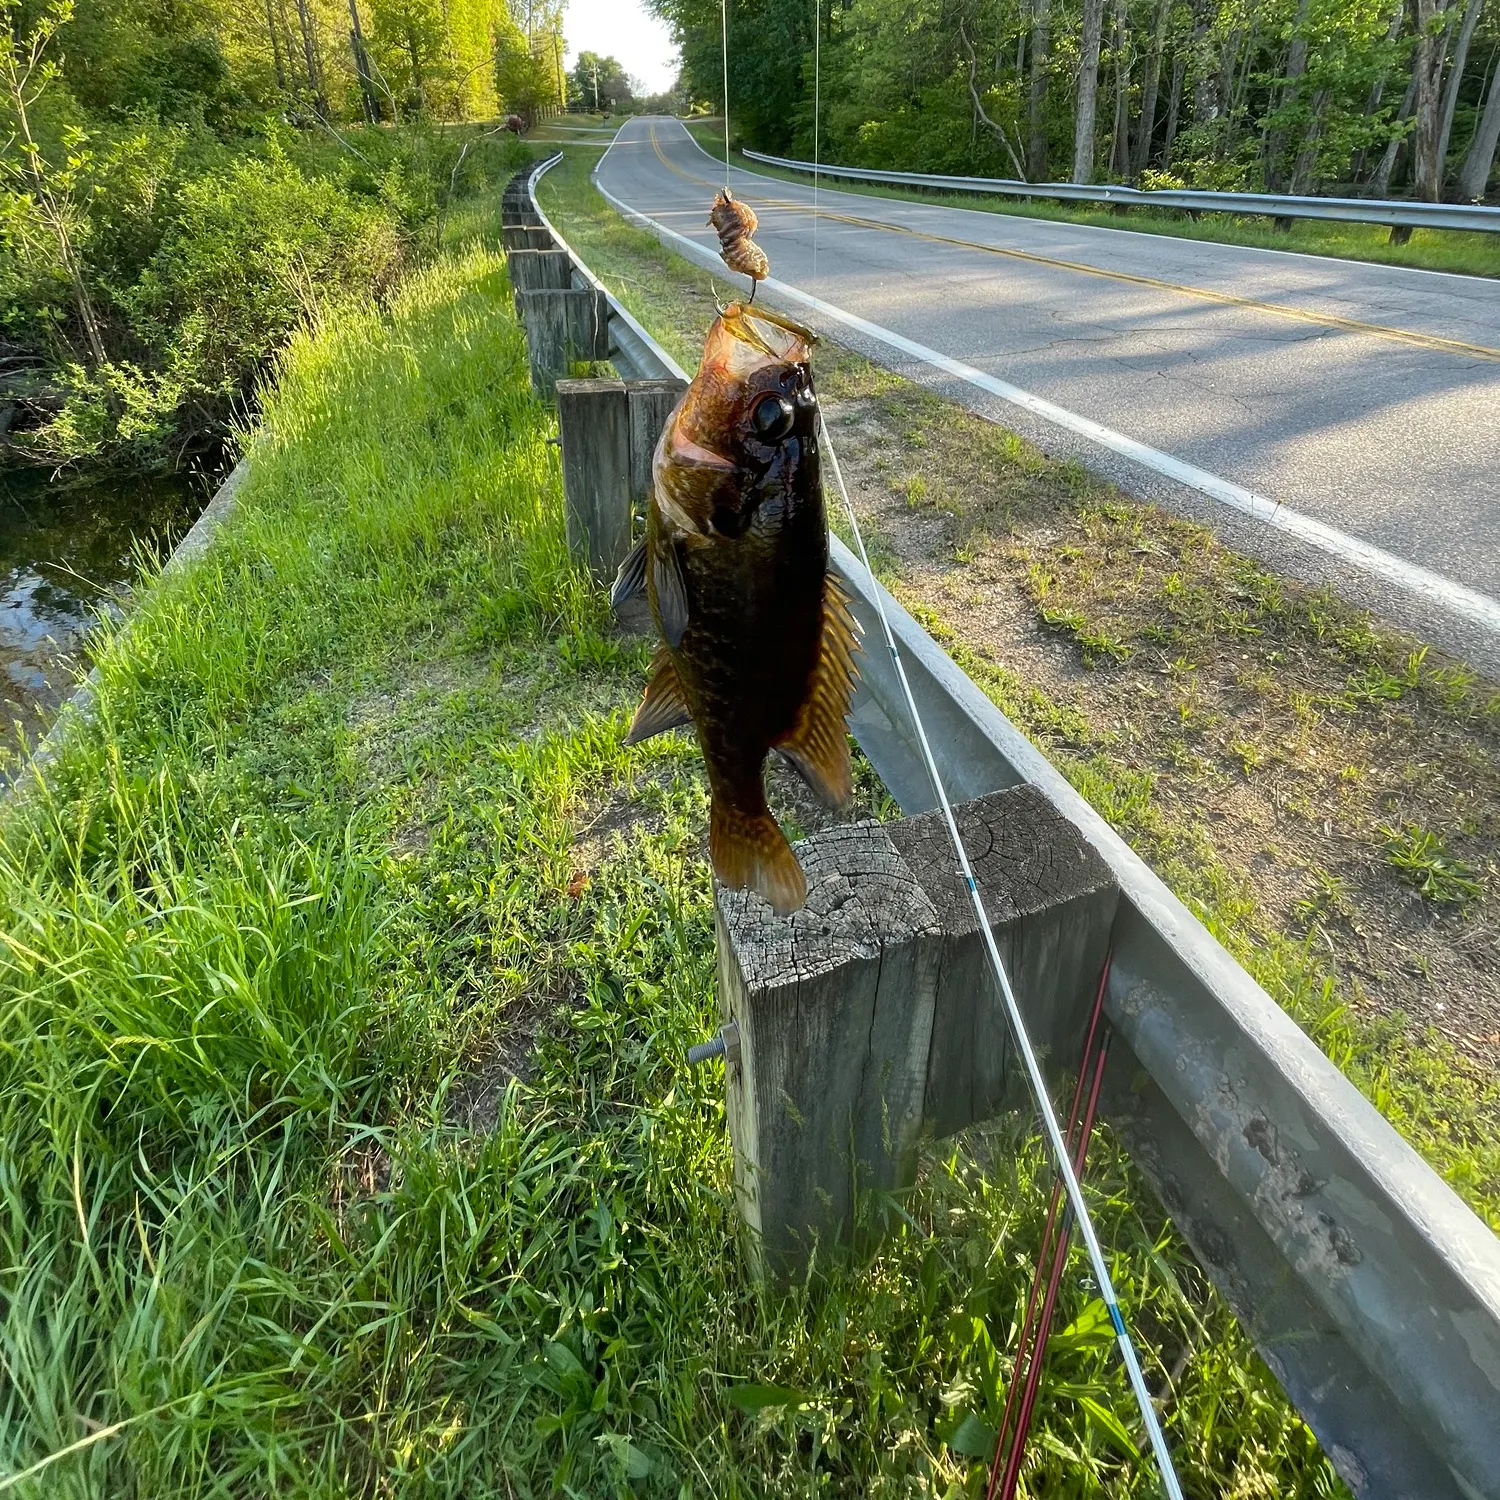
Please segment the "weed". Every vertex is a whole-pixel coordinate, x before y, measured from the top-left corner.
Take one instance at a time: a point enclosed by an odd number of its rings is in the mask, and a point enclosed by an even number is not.
[[[1379,832],[1385,837],[1388,861],[1426,898],[1438,903],[1466,904],[1480,895],[1482,889],[1473,866],[1449,853],[1441,837],[1430,830],[1409,823],[1398,829],[1382,824]]]

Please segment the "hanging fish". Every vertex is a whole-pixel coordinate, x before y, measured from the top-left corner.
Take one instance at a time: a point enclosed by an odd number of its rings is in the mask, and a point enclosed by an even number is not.
[[[626,744],[692,722],[701,746],[711,791],[710,852],[715,872],[725,887],[754,889],[781,914],[800,908],[807,894],[804,874],[767,804],[763,778],[765,755],[774,748],[790,761],[825,802],[839,806],[851,792],[850,757],[845,727],[856,671],[853,660],[858,631],[844,595],[828,570],[828,539],[819,468],[818,411],[808,360],[815,336],[787,320],[732,303],[711,326],[698,373],[667,423],[655,451],[645,536],[622,565],[611,596],[616,606],[645,589],[662,639]]]
[[[719,235],[722,259],[730,270],[750,277],[752,281],[751,301],[754,297],[755,284],[769,275],[769,261],[763,250],[751,238],[758,226],[757,216],[749,206],[733,198],[728,188],[724,187],[720,191],[713,205],[708,222]]]

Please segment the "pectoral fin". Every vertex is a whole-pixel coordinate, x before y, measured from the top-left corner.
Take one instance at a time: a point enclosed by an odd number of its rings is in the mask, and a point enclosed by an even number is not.
[[[670,656],[665,649],[658,649],[653,660],[652,671],[643,699],[637,710],[624,742],[628,745],[635,745],[658,734],[691,723],[691,715],[681,683]]]
[[[645,589],[646,583],[646,541],[644,537],[632,548],[618,570],[610,595],[612,607],[618,611],[622,605]]]
[[[680,644],[688,624],[688,599],[677,546],[667,542],[651,550],[651,564],[658,620],[665,642],[674,649]]]
[[[831,576],[825,581],[823,630],[819,659],[793,731],[775,746],[786,756],[823,801],[834,806],[842,805],[851,796],[852,784],[846,722],[857,672],[853,659],[860,633],[842,590]]]

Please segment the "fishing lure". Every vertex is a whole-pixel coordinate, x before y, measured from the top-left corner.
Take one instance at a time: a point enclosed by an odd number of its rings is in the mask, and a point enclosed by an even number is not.
[[[722,258],[729,269],[749,277],[752,282],[751,300],[753,301],[755,285],[769,274],[769,259],[751,237],[758,226],[757,216],[749,206],[734,199],[726,186],[721,189],[712,207],[708,222],[719,235]]]

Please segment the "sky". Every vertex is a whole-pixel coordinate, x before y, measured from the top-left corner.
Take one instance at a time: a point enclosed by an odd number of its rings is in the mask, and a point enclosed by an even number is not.
[[[677,50],[664,23],[649,13],[642,0],[567,0],[564,21],[567,66],[571,68],[579,50],[591,50],[602,56],[613,55],[632,78],[638,80],[647,94],[663,92],[674,83],[678,65]]]

